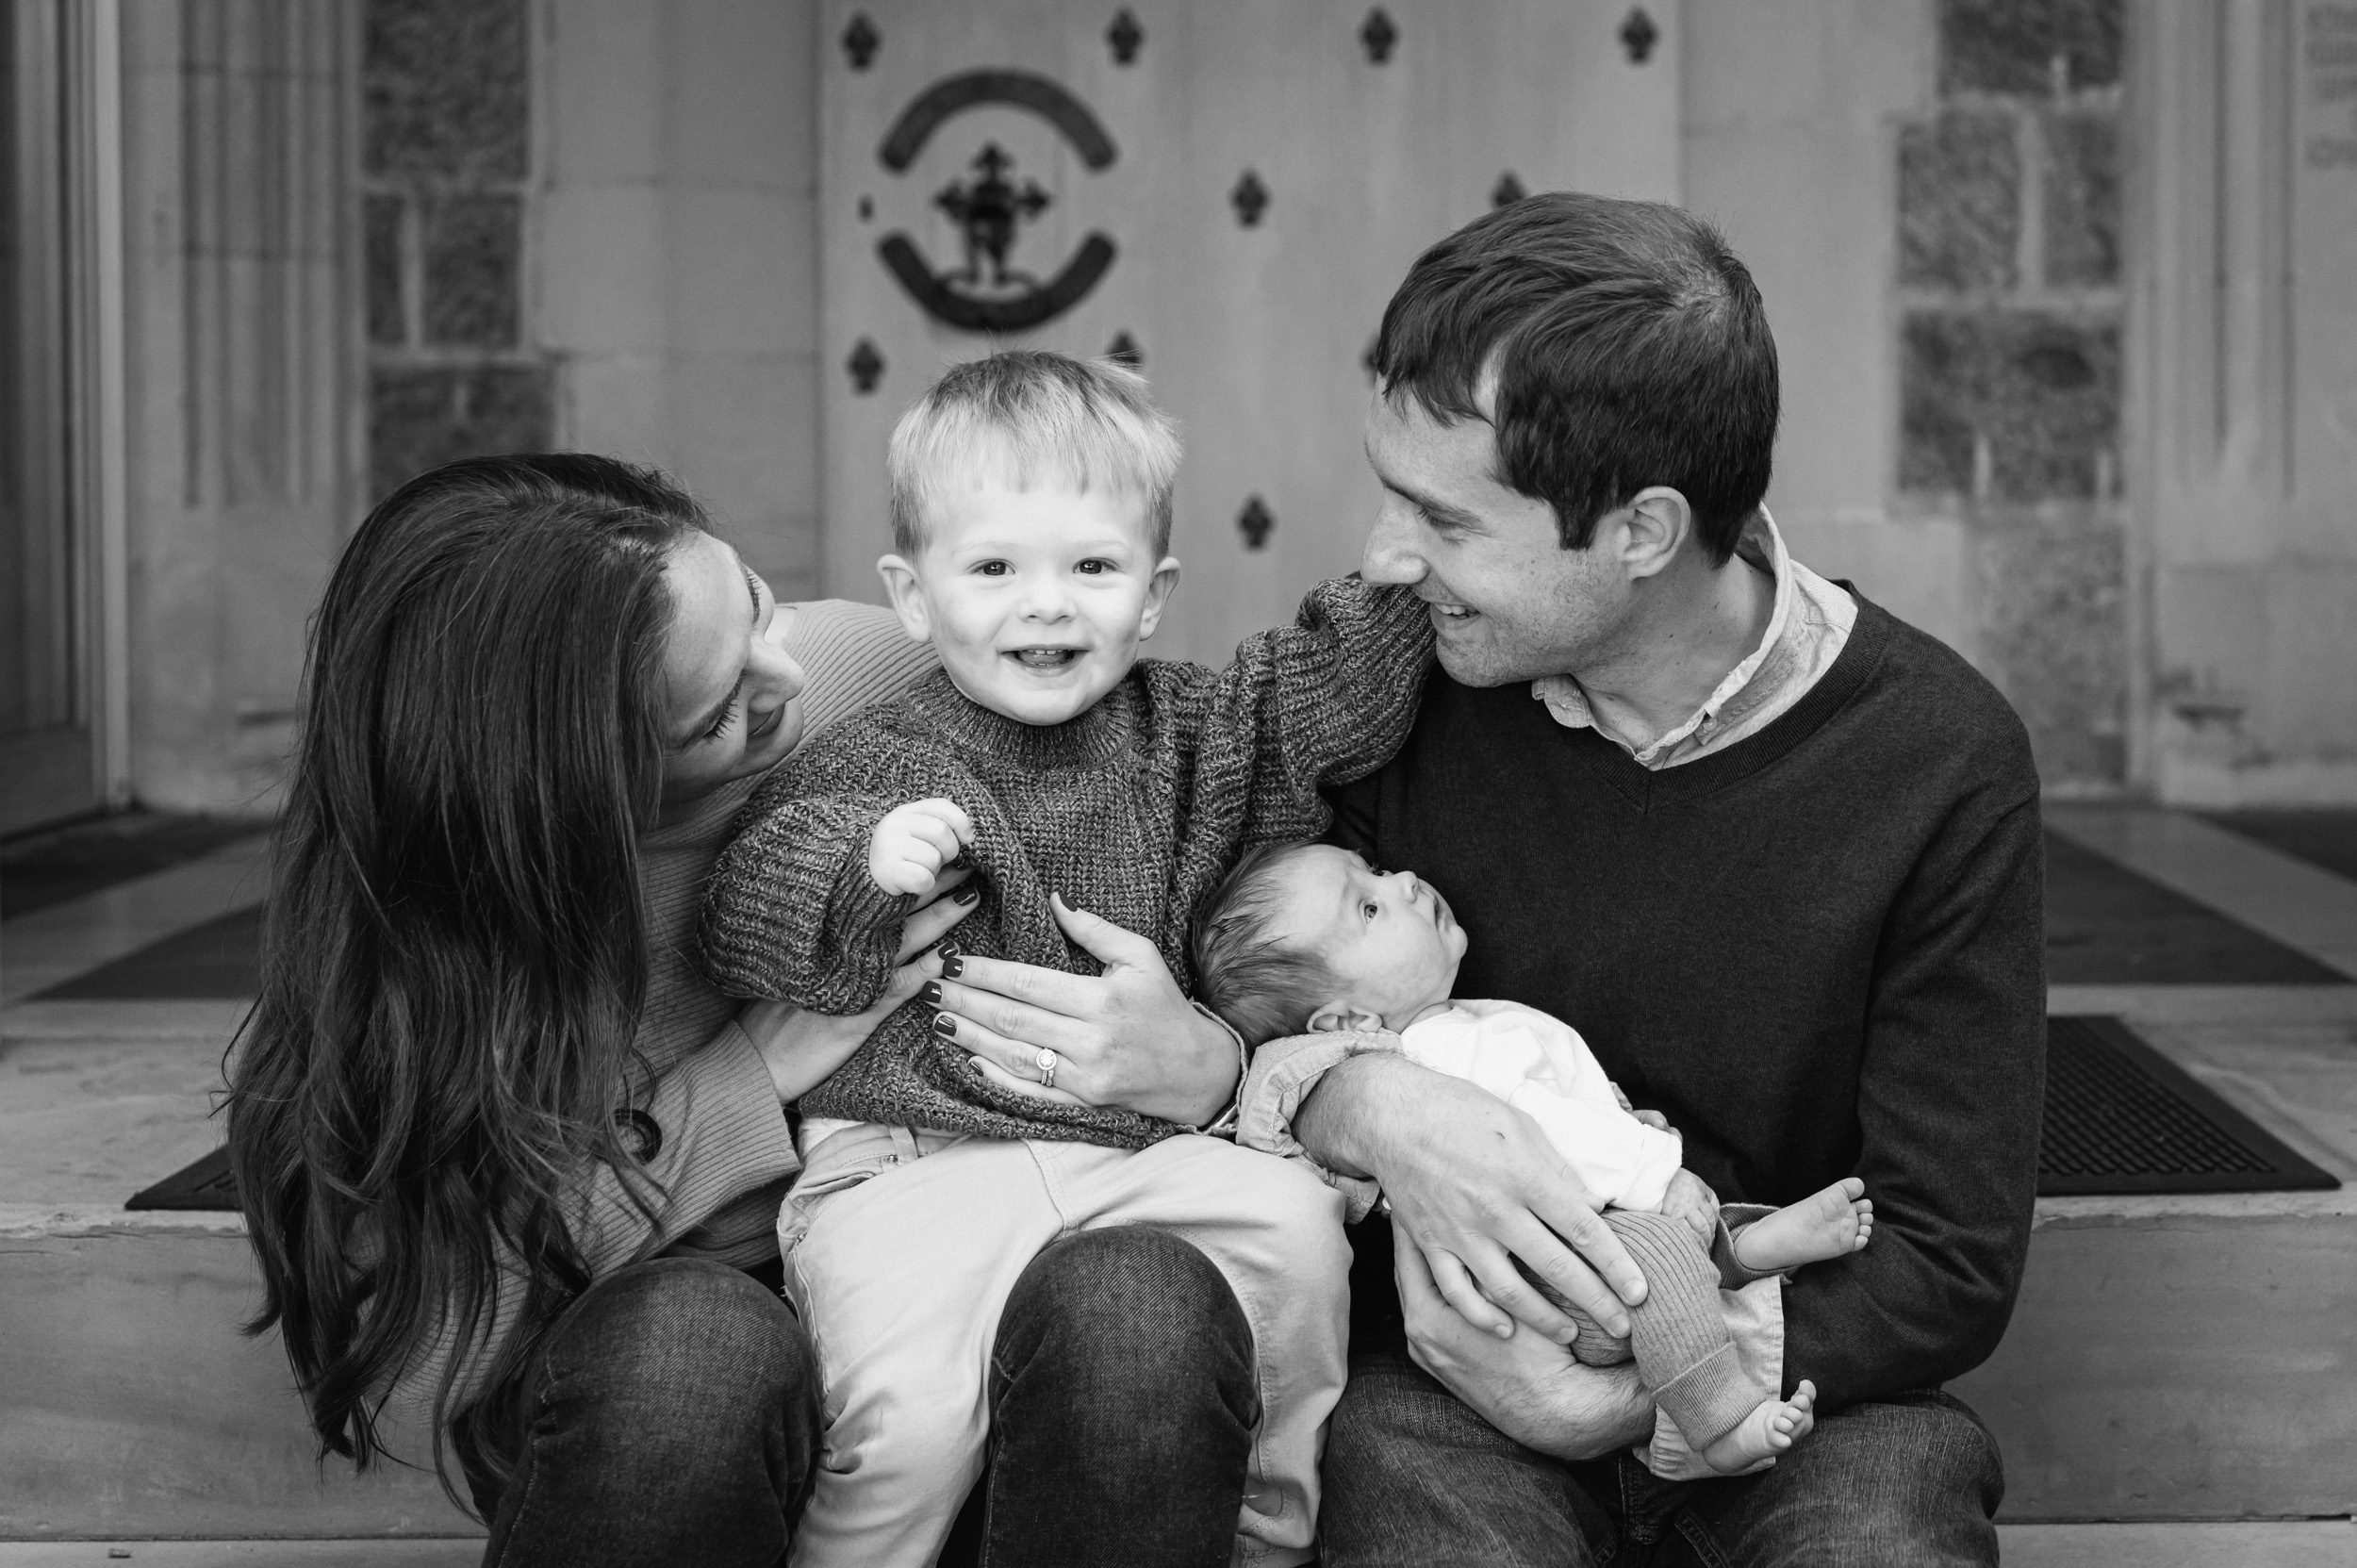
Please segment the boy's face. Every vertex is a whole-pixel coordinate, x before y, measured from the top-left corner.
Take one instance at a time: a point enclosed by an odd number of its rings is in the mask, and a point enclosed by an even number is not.
[[[968,698],[1010,718],[1039,726],[1061,724],[1087,711],[1130,670],[1142,642],[1151,636],[1180,571],[1176,558],[1155,558],[1144,499],[1055,486],[1023,490],[989,479],[945,492],[929,520],[929,538],[914,562],[889,554],[878,564],[909,635],[933,644],[956,686]]]
[[[1270,923],[1272,930],[1318,952],[1344,993],[1312,1019],[1312,1028],[1405,1027],[1419,1011],[1449,998],[1468,940],[1441,896],[1411,872],[1377,873],[1358,854],[1334,846],[1310,846],[1286,861],[1286,889]]]

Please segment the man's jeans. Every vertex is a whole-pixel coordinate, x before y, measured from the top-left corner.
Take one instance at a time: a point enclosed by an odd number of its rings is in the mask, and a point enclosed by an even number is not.
[[[1644,1563],[1747,1568],[1805,1563],[1815,1568],[1923,1568],[1999,1561],[1992,1517],[2003,1492],[1996,1442],[1964,1403],[1935,1390],[1849,1407],[1829,1416],[1771,1469],[1756,1476],[1686,1483],[1660,1482],[1630,1457],[1571,1465],[1522,1446],[1499,1432],[1396,1350],[1354,1356],[1350,1381],[1334,1421],[1327,1457],[1323,1536],[1326,1568],[1397,1568],[1444,1562],[1477,1562],[1502,1568],[1626,1568]]]
[[[782,1560],[810,1486],[819,1445],[819,1387],[808,1336],[775,1292],[748,1274],[708,1262],[665,1258],[621,1270],[589,1289],[547,1334],[517,1407],[512,1483],[502,1493],[472,1477],[476,1504],[492,1522],[486,1566],[697,1563],[720,1568],[767,1568]],[[1240,1309],[1215,1266],[1185,1243],[1162,1232],[1121,1228],[1075,1236],[1042,1252],[1016,1284],[996,1343],[992,1393],[994,1461],[979,1515],[943,1561],[1051,1565],[1108,1560],[1200,1568],[1228,1563],[1254,1414],[1251,1339]]]

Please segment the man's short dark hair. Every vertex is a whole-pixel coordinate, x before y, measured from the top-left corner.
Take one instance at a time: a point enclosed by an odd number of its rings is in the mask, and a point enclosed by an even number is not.
[[[1652,485],[1684,493],[1713,563],[1724,563],[1768,488],[1779,404],[1778,360],[1761,300],[1748,272],[1711,224],[1673,206],[1557,191],[1522,198],[1472,223],[1421,255],[1387,306],[1373,363],[1387,397],[1410,396],[1440,422],[1482,417],[1476,399],[1486,371],[1496,371],[1495,432],[1501,482],[1554,506],[1564,549],[1586,549],[1601,518]]]

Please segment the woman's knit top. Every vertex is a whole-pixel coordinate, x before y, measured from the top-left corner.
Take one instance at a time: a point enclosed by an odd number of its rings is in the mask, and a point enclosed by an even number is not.
[[[1247,638],[1228,668],[1144,660],[1090,710],[1059,726],[1028,726],[966,699],[941,670],[806,745],[763,783],[713,872],[701,930],[705,959],[721,990],[848,1015],[870,1006],[888,985],[911,898],[880,890],[866,867],[869,838],[883,815],[907,801],[947,796],[972,817],[980,903],[953,937],[959,950],[1095,975],[1100,967],[1053,919],[1049,894],[1154,941],[1173,974],[1187,983],[1186,936],[1193,911],[1248,846],[1317,834],[1327,818],[1318,789],[1369,773],[1394,754],[1411,727],[1433,641],[1426,608],[1411,593],[1347,579],[1324,584],[1307,597],[1296,624]],[[967,1051],[931,1032],[932,1009],[915,1000],[896,1011],[845,1065],[800,1101],[803,1114],[1010,1138],[1039,1137],[1139,1148],[1181,1129],[1126,1110],[1043,1101],[997,1088],[970,1065]]]

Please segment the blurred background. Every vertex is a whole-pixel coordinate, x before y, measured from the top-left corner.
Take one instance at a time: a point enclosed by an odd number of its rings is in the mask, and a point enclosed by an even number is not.
[[[0,833],[132,801],[174,810],[268,812],[290,740],[305,619],[338,547],[371,502],[417,470],[463,453],[571,446],[658,462],[704,497],[782,595],[877,596],[882,433],[944,364],[1003,341],[1133,355],[1189,431],[1177,547],[1190,572],[1161,652],[1214,659],[1355,554],[1374,497],[1357,449],[1368,347],[1387,294],[1422,246],[1522,191],[1569,187],[1677,200],[1721,223],[1762,286],[1784,358],[1786,417],[1771,503],[1799,555],[1958,647],[2022,710],[2052,791],[2218,806],[2357,801],[2357,5],[2263,0],[12,0],[0,10]]]

